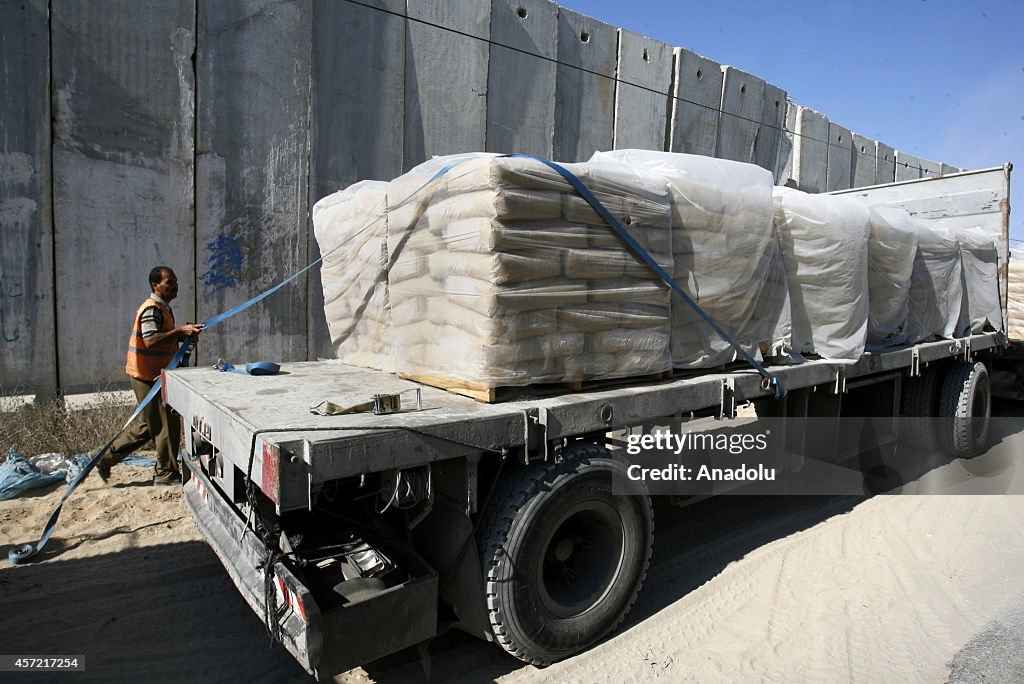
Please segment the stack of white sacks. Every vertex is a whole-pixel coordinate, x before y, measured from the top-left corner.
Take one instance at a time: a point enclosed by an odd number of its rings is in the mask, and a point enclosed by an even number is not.
[[[441,381],[491,387],[641,376],[677,369],[715,368],[736,360],[738,354],[696,311],[668,288],[558,172],[536,159],[470,153],[431,160],[390,183],[363,183],[321,200],[314,209],[315,234],[322,253],[328,253],[322,269],[328,323],[338,357],[345,362]],[[872,209],[856,199],[773,188],[771,174],[756,166],[698,156],[629,150],[595,154],[589,162],[562,165],[578,178],[703,311],[719,324],[747,354],[794,363],[810,357],[853,362],[868,350],[1001,328],[994,244],[982,231],[941,232],[897,209]]]
[[[1009,264],[1008,308],[1008,338],[1016,340],[1024,340],[1024,261],[1016,260],[1011,260]]]
[[[633,257],[589,204],[556,171],[533,159],[478,155],[429,163],[392,182],[389,203],[389,249],[393,257],[389,280],[397,370],[418,377],[453,379],[485,387],[629,377],[669,370],[670,294],[649,267]],[[671,270],[669,199],[664,184],[636,174],[621,164],[566,164],[663,268]],[[441,167],[459,161],[424,191],[417,192]]]

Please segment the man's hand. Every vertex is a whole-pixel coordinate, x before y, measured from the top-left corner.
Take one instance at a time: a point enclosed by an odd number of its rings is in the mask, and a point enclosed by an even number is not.
[[[189,323],[178,328],[179,335],[183,338],[191,336],[198,337],[204,326],[203,324],[197,324]]]

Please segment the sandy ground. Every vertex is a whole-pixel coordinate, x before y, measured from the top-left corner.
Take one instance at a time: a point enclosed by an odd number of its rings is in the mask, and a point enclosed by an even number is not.
[[[656,501],[656,548],[644,590],[626,623],[609,639],[577,657],[542,670],[521,663],[490,644],[454,631],[431,643],[433,681],[568,682],[627,682],[656,678],[666,682],[947,682],[954,656],[996,619],[1024,603],[1024,495],[933,495],[845,497],[724,497],[681,508]],[[147,470],[121,466],[106,487],[92,475],[69,500],[42,561],[12,567],[6,559],[10,545],[35,540],[64,490],[61,485],[0,504],[0,654],[85,655],[86,671],[61,678],[70,681],[310,681],[284,649],[270,646],[263,626],[242,599],[185,512],[177,488],[150,488]],[[412,648],[339,676],[344,682],[400,682],[424,680],[417,652]],[[927,482],[956,479],[963,467],[956,462],[935,470],[908,490],[935,491]]]

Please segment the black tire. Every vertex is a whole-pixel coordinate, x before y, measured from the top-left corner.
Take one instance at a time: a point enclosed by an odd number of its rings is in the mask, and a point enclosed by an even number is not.
[[[936,427],[940,398],[940,374],[934,369],[924,369],[918,377],[904,377],[901,390],[901,414],[909,420],[901,421],[900,443],[915,450],[931,452],[939,450],[942,446],[936,431]]]
[[[601,445],[587,444],[567,448],[562,464],[544,463],[509,473],[499,482],[481,524],[481,552],[489,619],[497,642],[513,656],[540,667],[584,650],[616,628],[633,605],[647,572],[653,541],[653,514],[650,496],[642,483],[628,480],[626,463]],[[616,490],[631,494],[613,495],[613,480]]]
[[[971,458],[983,452],[987,444],[991,410],[991,382],[984,363],[960,361],[951,366],[945,376],[942,388],[939,408],[942,426],[940,431],[943,449],[951,456],[958,458]]]

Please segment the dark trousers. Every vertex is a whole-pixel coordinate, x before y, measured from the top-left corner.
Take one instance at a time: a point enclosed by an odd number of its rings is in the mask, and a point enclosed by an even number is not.
[[[157,453],[155,469],[155,476],[178,473],[177,456],[180,445],[180,417],[164,404],[159,392],[139,415],[114,441],[109,452],[102,460],[102,464],[108,467],[118,463],[137,449],[144,446],[152,439],[155,444]],[[155,383],[130,377],[132,387],[140,404]]]

